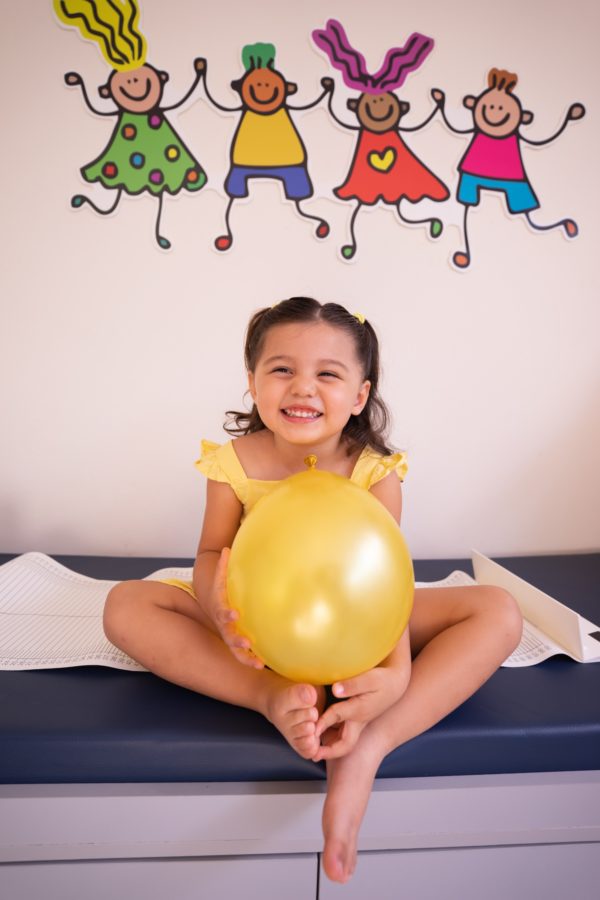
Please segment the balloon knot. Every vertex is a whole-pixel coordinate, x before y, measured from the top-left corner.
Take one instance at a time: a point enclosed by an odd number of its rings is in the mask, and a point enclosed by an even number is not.
[[[307,456],[304,460],[305,465],[310,469],[315,469],[317,462],[317,456],[311,454],[311,455]]]

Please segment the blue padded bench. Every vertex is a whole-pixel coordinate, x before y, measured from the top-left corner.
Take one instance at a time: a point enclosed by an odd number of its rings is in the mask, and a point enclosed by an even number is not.
[[[300,759],[262,716],[211,700],[165,682],[151,674],[96,667],[0,673],[0,809],[0,897],[33,896],[36,884],[60,884],[59,897],[92,896],[90,883],[98,884],[98,896],[108,896],[130,865],[136,865],[145,900],[161,896],[161,877],[184,897],[191,870],[180,867],[189,861],[212,872],[209,891],[192,896],[229,896],[243,884],[245,896],[267,897],[333,896],[338,888],[318,876],[319,814],[324,783],[324,766]],[[561,656],[534,667],[499,670],[474,696],[434,728],[392,753],[383,763],[362,832],[362,859],[352,883],[343,889],[347,898],[364,896],[380,872],[416,872],[409,897],[429,897],[460,877],[460,897],[506,897],[508,873],[521,877],[531,864],[536,874],[536,897],[546,878],[545,897],[559,896],[559,888],[595,895],[600,852],[600,664],[581,665]],[[600,621],[600,553],[504,558],[500,563],[593,621]],[[58,556],[58,562],[92,577],[118,579],[140,577],[166,565],[191,565],[189,560]],[[457,568],[472,571],[467,560],[415,561],[416,580],[438,580]],[[422,852],[434,854],[436,866],[418,865]],[[559,873],[566,867],[572,874],[562,888]],[[180,834],[183,821],[193,822],[190,833]],[[386,897],[385,879],[378,886],[377,898]],[[497,871],[482,887],[477,877]],[[584,891],[595,867],[593,892]]]

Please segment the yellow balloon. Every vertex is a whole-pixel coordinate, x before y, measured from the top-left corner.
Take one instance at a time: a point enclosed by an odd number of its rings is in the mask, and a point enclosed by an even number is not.
[[[289,477],[257,503],[240,526],[231,549],[227,586],[230,605],[240,612],[239,628],[250,640],[254,651],[269,667],[293,681],[327,685],[363,672],[379,664],[394,648],[406,626],[412,608],[414,581],[411,559],[398,526],[391,514],[372,494],[343,477],[313,469]]]

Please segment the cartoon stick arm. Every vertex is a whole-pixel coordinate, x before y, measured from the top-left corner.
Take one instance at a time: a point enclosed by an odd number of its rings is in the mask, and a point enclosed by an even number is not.
[[[334,121],[342,127],[351,130],[360,131],[360,125],[352,125],[345,122],[338,117],[333,107],[333,102],[334,86],[333,82],[330,90],[327,104],[329,112]],[[329,79],[322,79],[321,83],[329,81]]]
[[[555,140],[565,129],[570,121],[578,120],[584,117],[586,113],[585,107],[580,103],[576,102],[570,106],[562,123],[556,132],[546,139],[540,140],[532,140],[520,134],[521,139],[526,143],[530,145],[539,146],[545,145]]]
[[[415,132],[425,127],[435,116],[439,109],[442,111],[442,117],[443,115],[443,109],[440,104],[436,102],[434,108],[420,124],[413,126],[399,127],[398,131],[405,132]],[[406,104],[406,111],[408,111],[408,104]]]
[[[439,108],[444,122],[451,131],[458,134],[464,134],[471,133],[475,130],[474,128],[460,129],[455,127],[449,120],[446,115],[445,108],[445,94],[441,89],[434,88],[431,92],[432,97],[436,103],[436,110],[431,114],[430,118],[432,118],[438,108]]]
[[[241,104],[237,106],[230,107],[220,103],[216,100],[214,98],[210,92],[208,87],[207,76],[207,61],[203,60],[204,64],[204,68],[202,73],[204,82],[204,89],[207,97],[211,104],[221,111],[228,112],[237,112],[243,110],[243,105]]]
[[[318,105],[327,95],[331,96],[333,94],[334,84],[333,79],[327,78],[326,77],[321,79],[321,85],[323,89],[317,98],[309,103],[304,105],[293,106],[288,103],[288,109],[299,110],[304,110],[312,108]]]
[[[163,107],[165,111],[176,109],[185,103],[192,94],[205,74],[206,70],[206,59],[199,57],[194,60],[195,76],[191,86],[183,97],[176,103],[172,105]]]
[[[89,110],[95,114],[101,116],[114,116],[118,114],[118,110],[108,111],[100,110],[93,106],[90,100],[83,80],[79,74],[75,72],[67,72],[64,77],[65,83],[70,87],[76,86],[80,87],[84,101]]]

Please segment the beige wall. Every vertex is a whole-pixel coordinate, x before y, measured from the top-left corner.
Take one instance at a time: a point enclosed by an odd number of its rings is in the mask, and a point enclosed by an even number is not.
[[[69,197],[84,188],[77,170],[104,149],[112,124],[87,112],[78,91],[63,86],[65,71],[80,71],[94,99],[109,70],[95,47],[54,22],[50,2],[32,5],[2,3],[2,240],[0,360],[1,417],[0,550],[193,556],[202,515],[204,486],[192,465],[202,435],[220,441],[224,409],[239,406],[245,385],[240,346],[250,311],[290,294],[310,293],[364,311],[381,333],[385,368],[384,393],[394,414],[394,443],[409,450],[411,467],[405,490],[404,531],[415,556],[463,555],[473,546],[494,554],[581,550],[599,546],[599,358],[598,19],[595,0],[515,0],[365,4],[308,0],[300,4],[140,0],[150,62],[170,72],[165,102],[177,102],[191,82],[193,57],[207,56],[212,94],[233,105],[229,81],[240,74],[242,44],[260,39],[276,43],[278,67],[299,84],[298,102],[313,99],[330,68],[308,40],[311,30],[336,15],[374,69],[390,46],[417,30],[433,35],[437,48],[402,90],[416,122],[430,109],[429,89],[445,88],[450,117],[468,127],[462,96],[481,91],[489,67],[505,67],[519,73],[519,96],[536,117],[527,134],[542,139],[555,131],[571,101],[584,101],[589,114],[548,147],[523,150],[527,172],[541,201],[540,222],[571,215],[580,223],[580,238],[569,243],[558,233],[532,234],[520,217],[509,217],[499,196],[487,196],[470,218],[474,265],[465,273],[454,272],[448,261],[459,244],[460,207],[452,200],[440,211],[448,226],[439,241],[430,243],[422,229],[401,226],[392,212],[379,208],[358,218],[359,254],[352,264],[341,262],[337,250],[346,240],[351,207],[327,196],[346,172],[355,138],[335,126],[321,108],[298,117],[318,195],[310,205],[332,222],[330,239],[318,243],[273,183],[254,184],[251,202],[234,207],[235,247],[221,256],[211,246],[222,229],[225,198],[220,191],[236,117],[219,114],[206,103],[202,90],[173,122],[209,173],[210,185],[197,195],[166,200],[163,223],[174,249],[166,255],[153,246],[154,199],[128,197],[110,220],[69,208]],[[451,135],[438,120],[407,141],[453,190],[465,139]],[[343,88],[336,107],[345,116]]]

